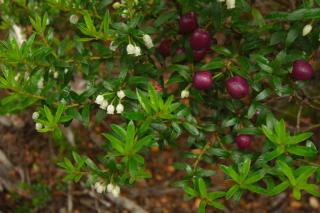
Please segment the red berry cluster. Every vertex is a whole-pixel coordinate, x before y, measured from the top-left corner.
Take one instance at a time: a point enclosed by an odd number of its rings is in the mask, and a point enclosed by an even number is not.
[[[194,61],[201,61],[206,55],[209,52],[212,41],[211,35],[205,29],[199,28],[197,16],[194,12],[189,12],[182,15],[179,20],[179,33],[183,35],[191,34],[189,41],[190,47],[192,48],[193,58]],[[250,92],[250,87],[246,79],[240,76],[234,76],[226,81],[225,86],[228,93],[233,99],[241,99],[247,96]],[[301,81],[310,80],[313,75],[313,69],[311,65],[306,61],[302,60],[298,60],[293,63],[293,67],[291,75],[294,80]],[[212,88],[213,84],[213,76],[212,72],[208,71],[196,71],[193,76],[193,87],[199,90],[208,90]],[[238,145],[239,149],[249,149],[253,139],[253,136],[240,134],[235,139],[236,144]],[[166,39],[161,42],[158,48],[161,55],[167,57],[171,55],[172,43],[174,42],[170,39]],[[177,48],[175,53],[176,55],[185,54],[185,49],[181,47]],[[259,115],[257,113],[256,117]]]

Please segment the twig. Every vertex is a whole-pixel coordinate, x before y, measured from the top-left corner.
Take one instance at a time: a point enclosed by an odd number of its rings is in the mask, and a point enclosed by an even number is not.
[[[297,114],[297,118],[296,121],[297,119],[296,124],[296,131],[299,132],[300,130],[300,125],[301,115],[303,107],[302,103],[301,105],[300,103],[299,109]]]
[[[68,186],[68,194],[67,199],[68,213],[72,213],[73,211],[73,202],[72,187],[72,183],[69,183]]]

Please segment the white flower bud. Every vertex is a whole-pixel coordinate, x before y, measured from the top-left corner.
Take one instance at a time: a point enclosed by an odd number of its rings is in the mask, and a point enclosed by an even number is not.
[[[115,108],[111,103],[107,108],[107,114],[114,114]]]
[[[139,46],[135,46],[135,50],[134,54],[136,57],[141,55],[141,48]]]
[[[20,73],[18,73],[14,78],[15,81],[18,81],[20,76]]]
[[[116,106],[116,111],[119,115],[120,114],[124,111],[124,106],[120,103]]]
[[[115,187],[114,185],[114,188],[112,192],[112,193],[114,197],[118,197],[120,193],[120,187],[116,185]]]
[[[39,113],[37,112],[33,112],[32,117],[33,120],[35,120],[39,118]]]
[[[107,192],[112,192],[114,188],[113,184],[109,183],[107,186]]]
[[[70,16],[69,19],[70,23],[73,24],[77,24],[78,20],[79,22],[79,17],[76,15],[74,14]]]
[[[134,45],[130,44],[128,44],[126,50],[127,50],[127,54],[130,55],[136,54],[135,53],[136,50]]]
[[[189,92],[188,90],[183,90],[181,93],[181,98],[188,98],[190,93]]]
[[[56,73],[55,71],[53,75],[54,79],[57,79],[59,75],[60,74],[56,71]]]
[[[302,34],[304,36],[308,35],[312,30],[312,28],[313,28],[311,24],[308,24],[304,26]]]
[[[67,69],[69,68],[65,68],[64,71],[65,74],[67,74],[69,70]]]
[[[118,92],[117,90],[117,95],[119,99],[123,99],[125,96],[126,98],[126,96],[123,90],[119,90]]]
[[[114,41],[111,41],[109,47],[111,51],[116,51],[117,47],[118,49],[118,45],[116,45]]]
[[[123,5],[121,3],[117,2],[115,2],[112,7],[115,9],[118,9],[122,7]]]
[[[40,123],[36,123],[35,128],[37,130],[39,130],[43,128],[43,125]]]
[[[143,36],[143,40],[145,44],[147,47],[148,48],[150,49],[151,48],[154,46],[153,43],[151,36],[147,34],[144,34]]]
[[[101,105],[103,103],[104,99],[103,95],[98,95],[95,100],[95,103],[99,105]]]
[[[227,9],[234,9],[236,5],[236,0],[226,0]]]
[[[37,85],[38,89],[42,89],[44,86],[44,79],[42,76],[41,79],[38,81]]]
[[[105,192],[106,188],[106,187],[105,183],[100,182],[96,182],[94,186],[94,187],[98,193],[102,193]]]
[[[108,106],[108,104],[109,104],[107,100],[105,100],[101,103],[100,107],[101,109],[106,110]]]

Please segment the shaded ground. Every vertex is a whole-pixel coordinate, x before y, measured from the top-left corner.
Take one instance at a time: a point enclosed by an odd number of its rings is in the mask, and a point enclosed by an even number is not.
[[[41,135],[35,131],[33,122],[29,119],[24,120],[21,118],[30,118],[23,113],[18,116],[10,117],[9,122],[9,126],[0,125],[0,148],[16,169],[7,173],[8,179],[14,183],[24,182],[24,184],[17,184],[14,186],[23,191],[19,194],[5,190],[0,193],[0,210],[3,212],[63,212],[78,212],[133,212],[123,204],[132,201],[147,211],[154,213],[178,212],[188,213],[195,212],[199,201],[187,201],[183,199],[183,193],[178,189],[171,186],[182,175],[173,168],[172,164],[178,154],[172,150],[160,151],[154,149],[146,162],[148,167],[154,178],[146,181],[142,181],[138,183],[133,187],[122,189],[122,197],[129,198],[119,204],[117,200],[112,200],[107,197],[103,197],[81,183],[71,185],[60,181],[63,176],[63,171],[56,166],[56,160],[62,151],[61,145],[55,144],[45,135]],[[256,213],[267,212],[320,212],[319,201],[315,198],[311,198],[305,195],[303,201],[294,201],[289,193],[285,193],[273,198],[248,194],[241,200],[239,206],[235,206],[231,203],[226,203],[227,207],[227,212],[235,212],[239,213],[250,212]],[[85,150],[86,153],[96,154],[99,149],[99,143],[102,143],[97,135],[93,134],[89,137],[86,131],[78,131],[83,134],[75,133],[77,146],[79,150]],[[213,183],[218,187],[224,184],[220,173],[213,179]],[[212,209],[208,209],[208,212],[219,212]],[[66,149],[70,149],[69,145],[65,145]],[[81,137],[81,141],[76,139]]]

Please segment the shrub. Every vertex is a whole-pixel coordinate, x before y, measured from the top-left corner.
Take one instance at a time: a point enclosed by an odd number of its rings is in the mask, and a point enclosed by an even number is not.
[[[319,197],[318,178],[310,178],[320,172],[316,145],[311,141],[312,133],[300,131],[301,109],[317,110],[320,106],[312,97],[316,95],[313,84],[315,53],[319,45],[320,27],[315,27],[320,17],[320,1],[307,1],[292,12],[269,12],[264,14],[247,1],[189,0],[163,1],[159,0],[95,1],[61,0],[31,1],[13,1],[5,0],[0,4],[1,28],[5,39],[1,41],[0,50],[1,73],[0,80],[1,93],[0,115],[33,109],[33,117],[38,132],[52,135],[57,142],[65,139],[60,126],[69,126],[72,120],[78,120],[87,128],[90,121],[98,125],[103,119],[116,118],[116,122],[109,124],[112,130],[103,134],[106,142],[102,148],[103,158],[90,158],[74,149],[59,165],[66,170],[65,180],[72,181],[86,180],[89,185],[94,185],[98,192],[108,191],[116,196],[120,193],[119,187],[134,183],[139,180],[152,177],[145,167],[145,158],[152,147],[180,149],[178,140],[182,138],[188,149],[181,152],[181,162],[175,162],[176,169],[182,170],[186,175],[174,185],[182,188],[189,199],[200,198],[199,212],[204,212],[207,205],[223,209],[221,198],[232,199],[237,203],[243,194],[248,192],[274,196],[290,188],[295,199],[300,199],[302,191]],[[297,130],[291,134],[283,118],[274,116],[275,103],[282,101],[287,105],[299,110],[297,114]],[[212,191],[209,186],[215,185],[210,179],[217,172],[223,172],[226,179],[231,179],[231,184],[220,191]],[[79,77],[85,81],[85,87],[78,91],[72,85]],[[218,171],[213,171],[213,165],[218,165]]]

